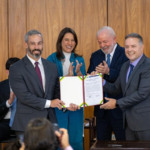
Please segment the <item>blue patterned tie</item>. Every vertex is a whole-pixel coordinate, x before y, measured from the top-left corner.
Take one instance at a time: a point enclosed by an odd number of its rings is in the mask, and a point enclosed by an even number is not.
[[[110,56],[112,55],[108,54],[107,53],[107,58],[106,62],[108,66],[109,68],[110,66]],[[108,94],[107,93],[103,94],[106,96],[104,97],[108,97]],[[109,101],[104,99],[104,103],[108,102]]]
[[[108,54],[107,55],[107,59],[106,64],[107,62],[108,67],[110,67],[110,56],[112,55]]]
[[[128,80],[130,76],[134,68],[134,67],[131,63],[130,66],[130,70],[128,76]]]

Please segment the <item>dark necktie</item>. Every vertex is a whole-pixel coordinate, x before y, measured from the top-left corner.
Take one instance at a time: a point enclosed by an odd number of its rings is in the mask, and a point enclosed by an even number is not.
[[[107,59],[106,64],[107,62],[108,67],[110,67],[110,56],[112,55],[108,54],[107,55]]]
[[[38,65],[38,62],[35,62],[35,69],[37,73],[40,80],[40,82],[43,88],[42,79],[41,72]]]
[[[107,58],[106,62],[108,66],[109,68],[110,66],[110,56],[112,55],[108,54],[107,53]],[[106,96],[104,97],[108,97],[108,94],[107,93],[103,94]],[[108,102],[109,101],[104,99],[104,103]]]
[[[131,63],[130,66],[130,70],[128,76],[128,80],[130,76],[134,68],[134,67]]]

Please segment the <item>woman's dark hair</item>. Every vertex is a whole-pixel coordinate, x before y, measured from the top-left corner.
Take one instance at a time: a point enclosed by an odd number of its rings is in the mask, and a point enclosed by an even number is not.
[[[66,27],[64,29],[63,28],[59,34],[56,45],[56,55],[59,60],[63,59],[64,57],[62,50],[62,48],[61,44],[62,40],[66,33],[71,33],[73,36],[76,44],[72,52],[74,52],[75,56],[79,56],[79,55],[75,53],[75,49],[78,43],[77,35],[76,34],[74,30],[70,28]]]
[[[26,150],[56,150],[58,145],[57,138],[54,132],[53,126],[50,121],[45,118],[38,118],[30,121],[25,131],[24,137],[25,149]]]

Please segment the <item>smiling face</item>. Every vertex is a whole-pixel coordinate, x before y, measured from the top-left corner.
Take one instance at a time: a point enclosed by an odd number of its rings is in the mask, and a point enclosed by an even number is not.
[[[143,49],[144,47],[142,43],[140,43],[138,38],[134,38],[130,37],[131,38],[127,38],[125,41],[125,53],[128,58],[131,62],[133,62],[141,56],[143,55]]]
[[[36,35],[32,35],[28,37],[28,42],[26,43],[26,47],[28,55],[32,58],[32,59],[37,60],[39,59],[42,53],[43,49],[43,42],[42,38],[40,34],[34,34]]]
[[[114,37],[111,33],[110,35],[109,31],[105,30],[101,32],[97,37],[98,42],[101,50],[106,54],[110,54],[113,50],[114,46],[116,43],[116,37]]]
[[[61,44],[62,50],[67,53],[71,53],[75,47],[76,43],[74,39],[74,37],[72,33],[66,33],[63,38]]]

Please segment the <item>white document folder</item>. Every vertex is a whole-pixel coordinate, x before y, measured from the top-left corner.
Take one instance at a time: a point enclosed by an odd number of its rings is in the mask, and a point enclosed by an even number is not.
[[[97,105],[103,104],[103,92],[102,79],[102,75],[100,74],[98,74],[94,76],[72,76],[60,77],[60,92],[61,100],[66,104],[62,107],[70,107],[68,106],[72,103],[80,106],[81,107]]]

